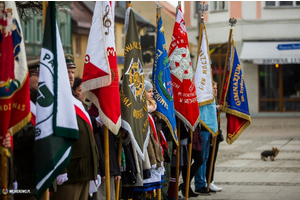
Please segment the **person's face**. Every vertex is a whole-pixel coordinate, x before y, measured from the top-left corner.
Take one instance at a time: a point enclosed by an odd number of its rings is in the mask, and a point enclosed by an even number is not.
[[[72,87],[73,87],[75,75],[75,68],[68,68],[68,74],[71,88]]]
[[[11,12],[7,12],[7,16],[10,17],[12,16],[12,13]]]
[[[213,94],[216,98],[217,96],[218,91],[217,88],[217,84],[214,84],[213,87]]]
[[[75,89],[75,92],[79,100],[80,99],[83,103],[84,101],[84,96],[82,94],[82,86],[81,85],[79,86]]]
[[[39,78],[37,75],[33,74],[30,78],[30,90],[37,91],[38,90],[38,86]]]
[[[148,100],[152,100],[154,95],[153,90],[152,88],[146,91],[146,96]]]

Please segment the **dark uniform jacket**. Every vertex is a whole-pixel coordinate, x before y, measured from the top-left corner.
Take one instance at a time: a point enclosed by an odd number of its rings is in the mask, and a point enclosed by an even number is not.
[[[97,172],[99,156],[92,129],[91,130],[90,125],[77,115],[76,115],[79,131],[79,140],[73,144],[72,151],[72,155],[70,163],[65,171],[68,175],[68,181],[65,183],[73,183],[84,182],[97,179]]]

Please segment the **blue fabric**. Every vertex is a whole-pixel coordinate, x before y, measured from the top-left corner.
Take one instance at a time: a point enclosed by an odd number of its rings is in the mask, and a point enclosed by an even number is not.
[[[165,123],[169,123],[173,130],[170,130],[171,133],[175,142],[178,143],[178,139],[175,133],[176,127],[177,127],[176,123],[175,114],[172,83],[168,56],[166,48],[165,36],[164,35],[164,30],[161,17],[160,16],[157,31],[156,53],[154,59],[152,76],[153,90],[154,96],[152,97],[156,100],[157,106],[156,112],[160,113],[161,115],[165,116],[165,120],[169,120]]]
[[[203,163],[196,173],[194,178],[195,180],[195,190],[197,190],[203,187],[206,187],[205,176],[206,178],[206,164],[209,156],[210,140],[210,136],[211,134],[207,131],[201,131],[202,143],[201,142],[202,147],[203,159]]]
[[[215,100],[213,103],[202,106],[199,107],[200,113],[200,118],[205,125],[206,125],[215,133],[217,132],[218,126],[217,120],[216,107]]]

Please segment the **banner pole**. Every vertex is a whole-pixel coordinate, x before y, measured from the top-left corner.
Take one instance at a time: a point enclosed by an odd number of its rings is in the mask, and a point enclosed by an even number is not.
[[[108,129],[104,124],[104,148],[105,164],[105,177],[106,193],[106,200],[110,200],[110,177],[109,154],[109,133]]]
[[[176,190],[177,191],[179,191],[179,173],[180,169],[179,171],[180,165],[179,167],[180,163],[180,120],[181,119],[177,118],[177,132],[178,144],[176,148],[176,188],[175,186]],[[175,200],[178,200],[178,192],[177,192],[176,193]]]
[[[185,199],[187,200],[189,195],[190,178],[191,162],[192,156],[192,152],[193,136],[193,131],[190,129],[191,142],[188,146],[188,153],[189,159],[189,163],[187,167],[186,185],[185,192]]]
[[[119,137],[118,152],[118,162],[120,167],[121,167],[121,163],[122,147],[122,142],[123,136],[121,132]],[[119,200],[119,196],[120,192],[119,193],[120,189],[120,181],[116,183],[116,189],[115,194],[116,200]]]

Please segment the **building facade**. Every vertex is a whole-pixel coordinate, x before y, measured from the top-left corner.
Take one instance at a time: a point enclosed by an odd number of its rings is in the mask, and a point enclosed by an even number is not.
[[[251,115],[256,115],[261,116],[268,115],[272,116],[276,115],[283,116],[300,116],[300,1],[210,1],[205,3],[209,5],[208,11],[204,15],[204,22],[206,26],[209,44],[210,49],[216,50],[211,55],[212,67],[214,78],[218,82],[220,88],[224,67],[230,28],[229,23],[229,18],[233,18],[237,19],[237,23],[233,28],[233,38],[235,41],[242,68],[247,91],[248,102]],[[197,46],[199,33],[198,1],[185,1],[185,13],[186,25],[190,43],[194,46]]]

